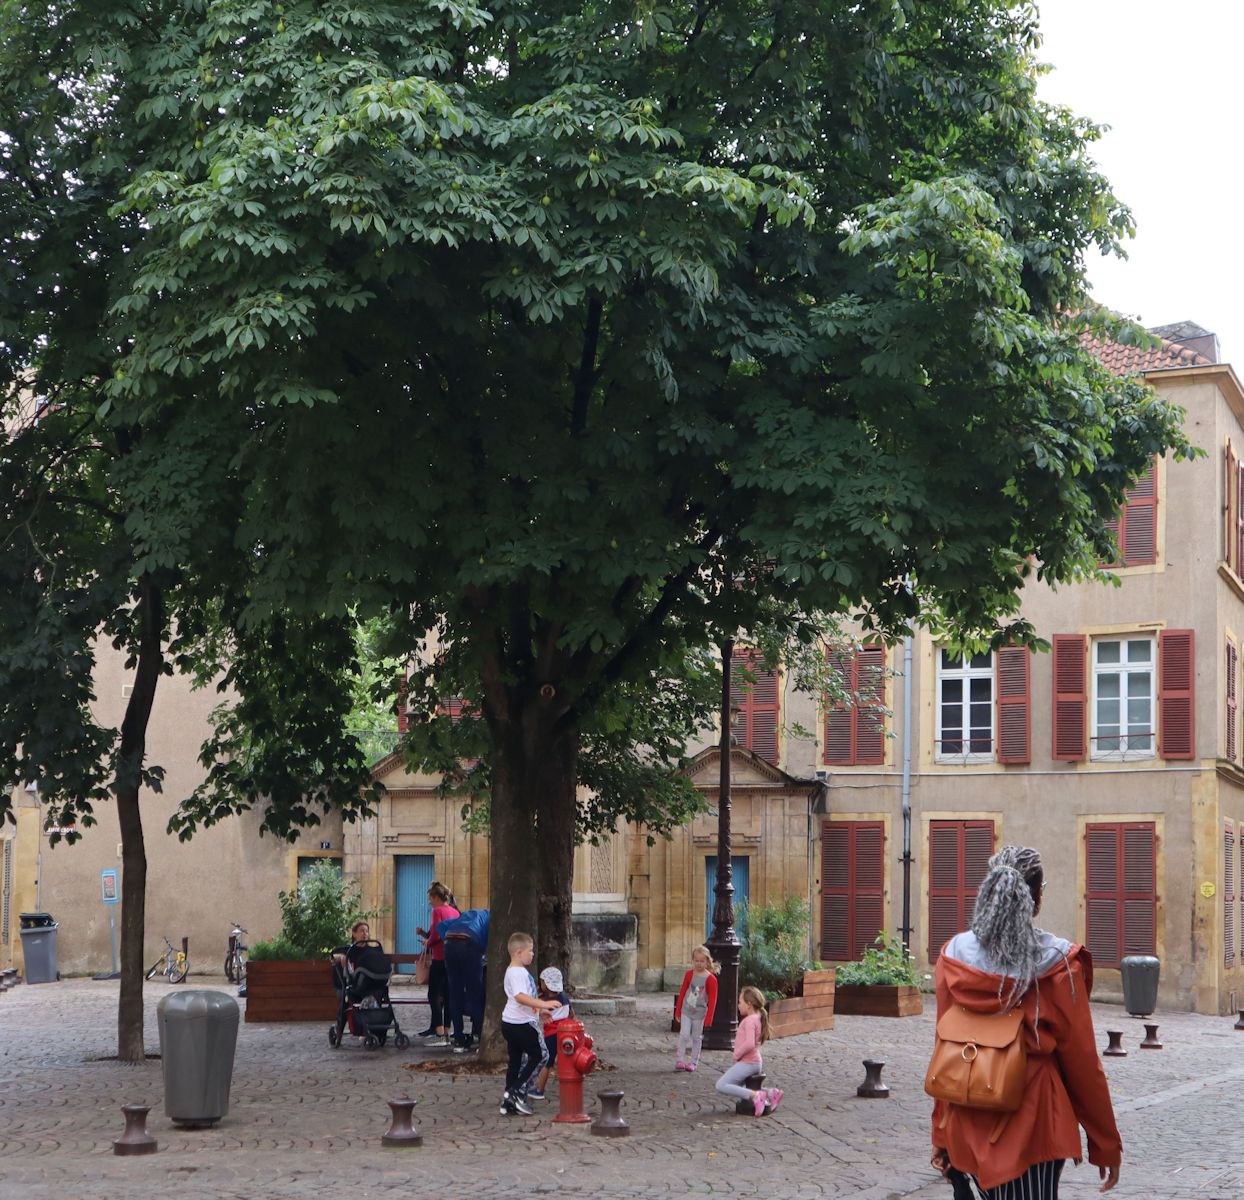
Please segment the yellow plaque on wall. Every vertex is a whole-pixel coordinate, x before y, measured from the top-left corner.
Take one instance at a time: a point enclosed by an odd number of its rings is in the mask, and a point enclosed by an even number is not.
[[[1216,893],[1216,886],[1214,882],[1205,881],[1200,886],[1200,891],[1203,897],[1208,898],[1212,898]]]

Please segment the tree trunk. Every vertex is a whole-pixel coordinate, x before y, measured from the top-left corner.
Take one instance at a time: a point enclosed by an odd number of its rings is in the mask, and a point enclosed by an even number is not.
[[[143,1062],[145,1057],[143,1011],[146,856],[139,801],[147,729],[162,665],[163,599],[159,588],[145,575],[138,584],[141,629],[140,646],[133,688],[122,724],[115,785],[122,847],[120,990],[118,1013],[118,1058],[126,1062]]]
[[[567,788],[573,805],[577,737],[563,733],[554,735],[549,715],[543,706],[535,706],[496,740],[490,823],[490,921],[485,1028],[481,1048],[481,1061],[501,1062],[507,1054],[499,1023],[504,1002],[503,977],[509,962],[508,939],[513,932],[526,932],[538,939],[533,974],[549,963],[566,961],[549,955],[568,950],[570,922],[570,869],[573,864],[574,828],[572,807],[566,821]],[[546,856],[566,865],[550,874],[546,867]],[[547,929],[554,946],[545,946],[541,940]]]
[[[554,965],[562,970],[567,985],[572,985],[571,964],[572,909],[574,854],[576,844],[578,736],[563,736],[551,749],[546,772],[546,782],[537,813],[542,867],[538,879],[538,918],[537,947],[540,968]]]

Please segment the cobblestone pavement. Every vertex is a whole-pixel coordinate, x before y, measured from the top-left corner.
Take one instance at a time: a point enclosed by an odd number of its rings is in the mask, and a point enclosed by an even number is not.
[[[355,1038],[333,1052],[320,1025],[241,1025],[229,1115],[214,1129],[178,1130],[163,1116],[160,1062],[130,1067],[102,1058],[115,1053],[116,983],[77,980],[15,989],[0,997],[0,1199],[97,1200],[101,1195],[258,1200],[263,1197],[368,1197],[399,1193],[480,1200],[530,1193],[570,1197],[747,1196],[876,1200],[949,1200],[949,1190],[928,1167],[928,1102],[920,1087],[933,1027],[930,1015],[904,1019],[840,1017],[834,1031],[770,1042],[765,1055],[770,1081],[787,1091],[781,1109],[767,1120],[737,1118],[712,1089],[729,1056],[706,1053],[698,1074],[673,1073],[668,997],[641,997],[637,1015],[587,1019],[599,1049],[617,1069],[589,1080],[589,1095],[606,1085],[623,1089],[632,1137],[615,1140],[591,1137],[586,1126],[555,1126],[555,1088],[533,1118],[499,1116],[497,1079],[408,1072],[402,1063],[447,1052],[425,1049],[365,1051]],[[1125,1029],[1128,1058],[1106,1060],[1125,1141],[1123,1179],[1115,1195],[1244,1200],[1244,1159],[1234,1102],[1244,1084],[1244,1038],[1227,1018],[1160,1013],[1162,1052],[1139,1051],[1140,1024],[1112,1006],[1099,1006],[1096,1027]],[[123,1129],[120,1104],[149,1103],[159,1154],[127,1159],[111,1155],[111,1142]],[[422,1149],[384,1150],[378,1139],[388,1126],[387,1098],[418,1096],[417,1122],[425,1138]],[[884,1059],[891,1099],[869,1102],[855,1097],[865,1057]],[[1083,1200],[1097,1191],[1097,1172],[1086,1166],[1066,1174],[1063,1196]],[[151,984],[146,992],[148,1049],[157,1050],[155,1006],[169,985]]]

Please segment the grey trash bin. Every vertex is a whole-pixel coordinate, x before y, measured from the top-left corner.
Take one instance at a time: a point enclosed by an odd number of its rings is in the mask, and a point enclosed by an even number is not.
[[[23,955],[25,981],[30,984],[53,982],[58,980],[57,939],[58,924],[49,913],[20,913],[20,933]]]
[[[214,1124],[227,1114],[239,1019],[239,1009],[235,1001],[225,993],[208,990],[192,990],[166,994],[158,1003],[157,1014],[164,1083],[164,1103],[166,1115],[177,1125],[204,1126]]]
[[[1125,1008],[1130,1015],[1139,1017],[1151,1015],[1156,1009],[1160,967],[1159,958],[1148,955],[1135,955],[1122,958],[1120,965]]]

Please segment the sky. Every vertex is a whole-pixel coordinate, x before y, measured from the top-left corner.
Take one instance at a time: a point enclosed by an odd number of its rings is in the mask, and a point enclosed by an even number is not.
[[[1128,244],[1126,262],[1092,255],[1087,268],[1094,296],[1100,302],[1154,327],[1189,319],[1218,334],[1222,358],[1244,371],[1244,146],[1241,142],[1244,93],[1239,81],[1244,59],[1244,2],[1240,0],[1037,0],[1044,41],[1039,57],[1055,69],[1041,82],[1041,96],[1111,128],[1090,152],[1119,197],[1132,211],[1138,234]]]

